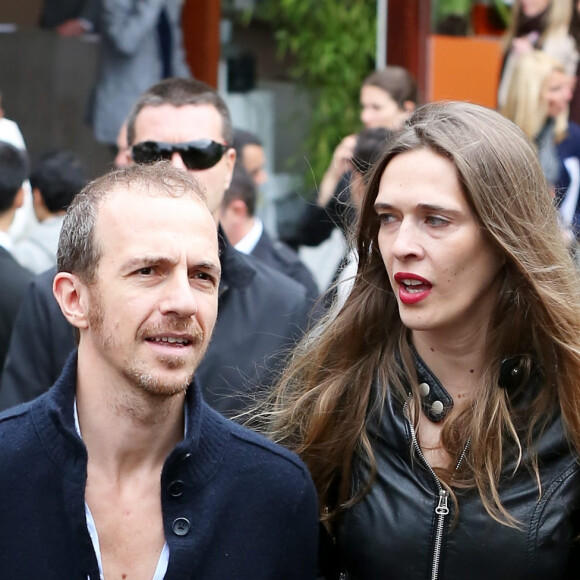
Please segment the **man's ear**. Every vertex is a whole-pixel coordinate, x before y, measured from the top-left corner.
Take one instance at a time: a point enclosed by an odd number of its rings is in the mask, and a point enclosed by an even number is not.
[[[412,113],[415,109],[417,104],[412,101],[408,100],[403,102],[403,110],[408,113]]]
[[[228,189],[230,186],[233,175],[233,172],[236,160],[237,155],[235,150],[232,146],[231,148],[227,150],[224,156],[226,159],[227,172],[225,176],[224,187],[224,191]]]
[[[21,187],[18,191],[13,201],[12,207],[13,209],[17,209],[22,207],[24,203],[25,192],[23,187]]]
[[[55,277],[53,283],[53,293],[65,317],[69,323],[79,329],[88,327],[87,305],[88,301],[88,288],[76,275],[65,272],[58,272]]]
[[[248,216],[248,209],[246,204],[243,200],[239,199],[234,199],[228,204],[227,210],[234,214],[238,219],[246,219]]]

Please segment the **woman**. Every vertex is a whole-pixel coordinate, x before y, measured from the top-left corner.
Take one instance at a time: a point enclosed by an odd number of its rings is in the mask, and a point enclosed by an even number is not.
[[[540,50],[558,61],[564,68],[567,74],[574,75],[578,61],[578,53],[574,39],[568,32],[572,16],[572,7],[571,0],[514,0],[510,26],[505,36],[505,51],[500,84],[498,91],[498,108],[504,107],[506,101],[508,88],[518,57],[535,49]]]
[[[580,444],[580,281],[560,237],[556,216],[534,148],[515,125],[495,112],[465,102],[423,106],[391,141],[374,169],[362,207],[358,233],[359,273],[343,309],[316,329],[299,345],[273,396],[274,406],[267,429],[272,437],[298,452],[309,467],[319,494],[321,519],[334,538],[332,553],[323,554],[322,567],[328,579],[341,572],[358,579],[489,578],[496,580],[577,578],[579,567],[573,568],[578,550],[573,541],[580,531],[580,468],[576,453]]]
[[[568,107],[572,94],[572,80],[559,63],[541,51],[532,51],[520,57],[515,67],[508,90],[506,104],[500,111],[523,130],[527,137],[534,141],[537,147],[547,180],[551,186],[556,186],[561,170],[561,163],[555,146],[565,138],[568,126]]]
[[[580,127],[568,120],[568,108],[572,95],[573,81],[558,62],[540,51],[533,51],[520,57],[516,65],[508,91],[506,104],[501,111],[506,117],[515,122],[536,145],[544,172],[559,207],[561,224],[567,243],[573,247],[578,236],[580,172]]]
[[[354,134],[343,138],[333,153],[333,157],[321,181],[315,203],[305,204],[297,220],[288,229],[279,223],[279,234],[281,239],[297,250],[299,246],[318,246],[330,237],[337,225],[345,235],[352,224],[353,214],[350,201],[350,173],[353,167],[351,162],[358,136]],[[374,72],[365,79],[360,90],[360,118],[366,129],[375,129],[382,128],[392,130],[399,129],[415,108],[418,99],[416,82],[407,70],[398,66],[388,66],[383,69]],[[335,252],[331,252],[330,260],[340,257]],[[323,286],[327,286],[328,280],[321,281]],[[325,266],[329,256],[323,256]]]

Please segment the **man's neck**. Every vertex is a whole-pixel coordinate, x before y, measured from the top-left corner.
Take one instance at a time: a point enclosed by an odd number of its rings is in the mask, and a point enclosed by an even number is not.
[[[179,394],[165,399],[132,389],[108,379],[113,377],[100,377],[87,373],[80,361],[77,382],[77,404],[80,432],[88,452],[90,462],[119,480],[138,472],[160,470],[167,457],[176,444],[184,438],[184,414],[185,394]],[[104,386],[111,385],[110,389]]]

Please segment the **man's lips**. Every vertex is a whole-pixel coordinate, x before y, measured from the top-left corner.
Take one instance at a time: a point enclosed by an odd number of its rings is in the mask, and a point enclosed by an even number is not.
[[[416,274],[404,272],[399,272],[394,275],[394,278],[398,285],[398,293],[400,301],[404,304],[411,305],[419,302],[425,299],[429,295],[433,285],[426,279]]]

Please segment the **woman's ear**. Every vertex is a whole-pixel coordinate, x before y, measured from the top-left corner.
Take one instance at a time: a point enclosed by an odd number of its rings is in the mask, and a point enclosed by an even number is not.
[[[88,291],[87,287],[76,275],[66,272],[58,272],[53,282],[53,293],[65,317],[70,324],[79,329],[88,327],[88,318],[86,308],[87,301],[85,295]]]

